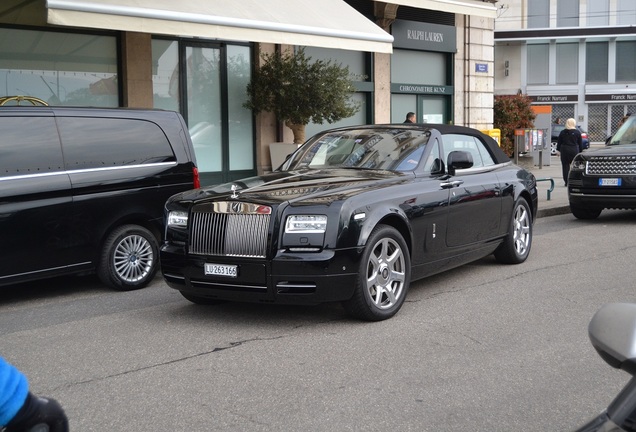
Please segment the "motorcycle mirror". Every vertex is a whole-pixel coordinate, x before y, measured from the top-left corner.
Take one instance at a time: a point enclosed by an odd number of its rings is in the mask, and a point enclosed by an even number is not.
[[[636,375],[636,304],[626,303],[611,303],[603,306],[596,312],[589,324],[588,329],[590,339],[592,344],[601,357],[612,367],[624,370],[632,375]]]

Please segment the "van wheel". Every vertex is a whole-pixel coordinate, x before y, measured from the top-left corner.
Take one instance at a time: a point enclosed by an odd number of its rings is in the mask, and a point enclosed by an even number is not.
[[[124,291],[137,289],[145,287],[154,277],[158,269],[158,243],[154,235],[146,228],[136,225],[124,225],[112,231],[105,241],[97,271],[100,279],[103,283],[116,290]]]

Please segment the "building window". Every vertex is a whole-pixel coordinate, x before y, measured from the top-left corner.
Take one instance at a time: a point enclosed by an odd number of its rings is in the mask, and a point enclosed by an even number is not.
[[[534,0],[528,2],[528,15],[527,20],[528,28],[548,28],[549,26],[550,7],[549,0]]]
[[[170,110],[175,111],[180,111],[179,76],[179,45],[177,41],[152,39],[152,68],[153,90],[153,103],[155,108]]]
[[[348,67],[352,81],[359,91],[352,95],[351,99],[353,103],[359,104],[360,108],[358,112],[352,116],[333,123],[326,123],[322,124],[312,123],[307,124],[305,129],[306,139],[324,130],[331,128],[362,124],[367,124],[369,120],[369,116],[372,93],[372,85],[370,85],[370,68],[369,56],[364,52],[314,47],[304,47],[305,55],[309,57],[311,62],[321,60],[326,62],[330,61],[343,67]]]
[[[602,83],[608,83],[608,42],[586,42],[586,82],[591,83],[595,82]]]
[[[618,0],[617,5],[617,25],[632,25],[636,24],[636,3],[632,0]]]
[[[576,84],[578,81],[578,57],[579,43],[561,43],[556,45],[556,84]]]
[[[532,44],[527,46],[527,65],[528,63],[527,77],[529,85],[544,84],[548,84],[549,74],[549,44]]]
[[[557,3],[557,27],[579,27],[579,0],[559,0]]]
[[[632,82],[636,81],[636,41],[618,41],[616,44],[616,52],[621,54],[616,56],[616,82]]]
[[[447,53],[442,52],[420,51],[395,49],[391,58],[391,85],[408,88],[400,93],[394,90],[391,99],[391,122],[400,123],[404,121],[407,112],[414,112],[416,116],[416,123],[446,123],[452,121],[451,94],[441,95],[435,93],[435,88],[445,88],[452,85],[452,62]]]
[[[20,95],[34,96],[54,105],[118,107],[119,103],[117,41],[116,36],[5,28],[0,28],[0,40],[15,42],[3,44],[0,54],[0,94],[5,96]]]
[[[587,26],[609,26],[609,0],[595,0],[595,1],[587,3]]]
[[[246,87],[251,78],[251,46],[192,40],[157,39],[152,40],[154,107],[178,111],[184,116],[193,142],[202,184],[206,185],[219,183],[251,175],[255,172],[255,148],[252,112],[242,107],[247,98]]]

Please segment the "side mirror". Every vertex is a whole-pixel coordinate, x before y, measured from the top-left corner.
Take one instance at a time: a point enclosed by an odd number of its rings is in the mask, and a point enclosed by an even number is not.
[[[624,370],[632,375],[636,375],[636,304],[626,303],[611,303],[603,306],[597,311],[590,322],[588,329],[590,339],[592,344],[601,357],[612,367]]]
[[[469,152],[463,151],[453,151],[449,153],[447,160],[448,170],[450,175],[455,175],[456,169],[465,169],[469,168],[473,166],[473,160],[472,156]]]

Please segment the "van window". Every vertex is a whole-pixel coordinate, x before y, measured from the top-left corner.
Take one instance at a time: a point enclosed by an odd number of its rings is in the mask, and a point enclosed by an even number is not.
[[[27,117],[0,117],[0,177],[48,173],[63,170],[63,159],[56,127],[53,117],[39,117],[29,116]]]
[[[175,157],[169,142],[161,128],[154,123],[147,121],[130,119],[108,118],[65,117],[57,119],[61,137],[63,143],[66,166],[69,170],[113,167],[175,161]]]

